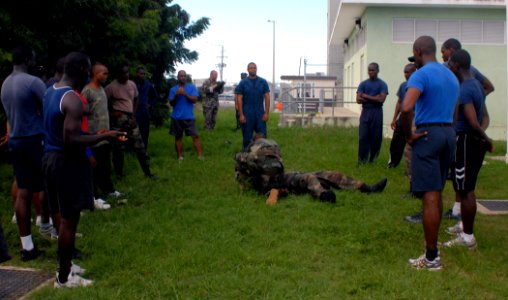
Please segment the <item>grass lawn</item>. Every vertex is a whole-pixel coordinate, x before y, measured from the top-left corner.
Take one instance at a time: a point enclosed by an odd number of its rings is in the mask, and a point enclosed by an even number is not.
[[[388,177],[388,185],[383,193],[369,195],[354,191],[336,191],[338,204],[324,204],[314,200],[308,195],[287,197],[274,207],[264,205],[265,198],[252,191],[242,191],[234,178],[234,155],[241,147],[241,132],[234,132],[234,110],[223,109],[219,113],[219,121],[215,132],[201,132],[205,161],[197,160],[190,138],[184,139],[185,161],[178,163],[173,140],[166,127],[152,130],[149,149],[153,172],[161,178],[157,181],[145,180],[134,156],[126,155],[126,178],[117,183],[117,188],[126,194],[127,204],[120,204],[112,200],[113,209],[107,211],[85,212],[77,230],[85,235],[77,241],[77,247],[86,254],[86,258],[75,262],[88,270],[85,277],[94,280],[93,287],[70,290],[56,290],[51,287],[44,288],[31,295],[33,299],[374,299],[506,299],[508,295],[508,216],[477,216],[475,232],[478,243],[478,250],[472,253],[466,249],[440,249],[444,270],[440,272],[416,271],[408,266],[407,259],[424,253],[422,226],[405,223],[402,218],[421,209],[419,200],[403,198],[409,187],[401,165],[396,169],[386,169],[389,141],[385,139],[378,163],[357,167],[358,128],[277,128],[278,115],[271,115],[269,136],[280,143],[286,169],[302,171],[337,170],[372,184],[383,177]],[[16,226],[10,222],[12,211],[9,189],[12,175],[11,167],[3,162],[0,166],[1,186],[0,203],[2,220],[13,258],[9,265],[40,268],[53,273],[56,267],[56,242],[43,239],[34,229],[35,243],[46,252],[40,259],[26,263],[21,262],[17,253],[20,245]],[[508,169],[505,163],[487,159],[478,179],[477,196],[483,199],[508,199]],[[444,194],[445,210],[452,206],[454,198],[452,186],[448,182]],[[440,242],[450,239],[443,229],[454,224],[451,220],[442,220]],[[505,143],[498,141],[495,155],[505,155]],[[197,108],[198,128],[202,128],[201,110]]]

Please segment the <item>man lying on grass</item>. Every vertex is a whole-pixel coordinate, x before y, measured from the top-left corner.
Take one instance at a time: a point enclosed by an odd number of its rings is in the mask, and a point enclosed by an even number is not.
[[[336,195],[331,188],[340,189],[358,190],[364,193],[379,192],[383,191],[387,183],[386,177],[373,185],[368,185],[362,181],[356,180],[341,173],[336,171],[326,171],[302,173],[298,172],[285,172],[280,154],[280,149],[278,145],[275,141],[266,139],[257,139],[248,146],[245,152],[237,153],[235,157],[236,163],[235,167],[236,177],[243,187],[250,186],[261,193],[265,194],[269,194],[266,204],[271,205],[276,204],[279,196],[285,196],[290,193],[297,194],[309,193],[315,198],[323,202],[336,203]]]

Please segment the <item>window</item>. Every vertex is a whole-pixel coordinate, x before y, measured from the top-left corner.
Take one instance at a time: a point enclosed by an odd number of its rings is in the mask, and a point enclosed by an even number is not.
[[[414,41],[415,32],[414,31],[414,19],[394,19],[392,23],[393,41],[394,42],[401,42]]]

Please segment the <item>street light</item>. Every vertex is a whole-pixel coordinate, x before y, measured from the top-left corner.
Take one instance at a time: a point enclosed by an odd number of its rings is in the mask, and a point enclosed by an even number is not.
[[[269,20],[267,21],[273,24],[273,56],[272,61],[273,63],[272,68],[273,66],[272,73],[272,81],[271,96],[270,107],[270,111],[273,111],[274,107],[275,95],[275,20]]]

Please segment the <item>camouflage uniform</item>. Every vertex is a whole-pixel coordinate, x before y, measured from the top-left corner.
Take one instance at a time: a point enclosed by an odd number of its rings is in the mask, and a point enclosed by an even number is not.
[[[201,91],[203,95],[203,100],[202,104],[204,117],[204,128],[207,130],[213,130],[215,126],[216,122],[217,112],[218,114],[219,103],[218,98],[219,94],[223,93],[224,82],[212,82],[209,78],[202,84]]]
[[[365,193],[382,191],[386,185],[386,179],[383,179],[374,185],[368,185],[361,181],[356,180],[341,173],[336,171],[325,171],[304,173],[292,172],[284,173],[284,169],[280,155],[280,149],[275,141],[266,139],[258,139],[249,145],[246,151],[236,154],[236,175],[242,187],[251,186],[256,190],[262,193],[266,194],[272,189],[279,189],[284,193],[285,191],[296,194],[309,193],[314,197],[326,202],[336,202],[336,197],[331,188],[340,189],[358,190]]]

